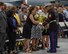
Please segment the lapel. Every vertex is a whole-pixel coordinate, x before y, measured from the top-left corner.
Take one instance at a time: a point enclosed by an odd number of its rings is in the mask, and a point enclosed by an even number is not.
[[[1,12],[1,13],[3,17],[5,20],[6,21],[7,21],[7,17],[5,13],[2,11]]]
[[[0,11],[1,14],[5,22],[7,28],[8,25],[7,24],[7,18],[6,14],[2,11]]]

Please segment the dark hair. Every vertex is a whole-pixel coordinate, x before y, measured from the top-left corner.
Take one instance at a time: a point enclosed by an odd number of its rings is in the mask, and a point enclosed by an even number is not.
[[[42,6],[38,6],[41,8],[38,9],[42,9]]]
[[[3,6],[5,4],[2,2],[0,2],[0,6]]]
[[[14,6],[10,9],[14,10],[18,7]]]
[[[7,13],[7,17],[10,17],[14,15],[12,14],[16,13],[12,10],[8,10]]]
[[[29,12],[31,15],[32,11],[37,7],[33,6],[29,8]]]

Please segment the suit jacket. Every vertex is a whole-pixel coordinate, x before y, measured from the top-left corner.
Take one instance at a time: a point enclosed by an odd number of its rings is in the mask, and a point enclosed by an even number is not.
[[[6,33],[7,22],[7,18],[4,12],[2,11],[0,11],[0,33]]]

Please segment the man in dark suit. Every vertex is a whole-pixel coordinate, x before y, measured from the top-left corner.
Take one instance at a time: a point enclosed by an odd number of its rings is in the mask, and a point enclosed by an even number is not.
[[[7,35],[6,32],[7,22],[5,13],[3,11],[3,5],[4,5],[1,1],[0,4],[0,54],[1,54],[2,50],[4,46]]]

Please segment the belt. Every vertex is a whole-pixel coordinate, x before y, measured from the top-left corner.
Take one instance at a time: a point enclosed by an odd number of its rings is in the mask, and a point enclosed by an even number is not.
[[[53,21],[49,21],[51,22],[49,23],[56,22],[56,20],[51,20]]]

